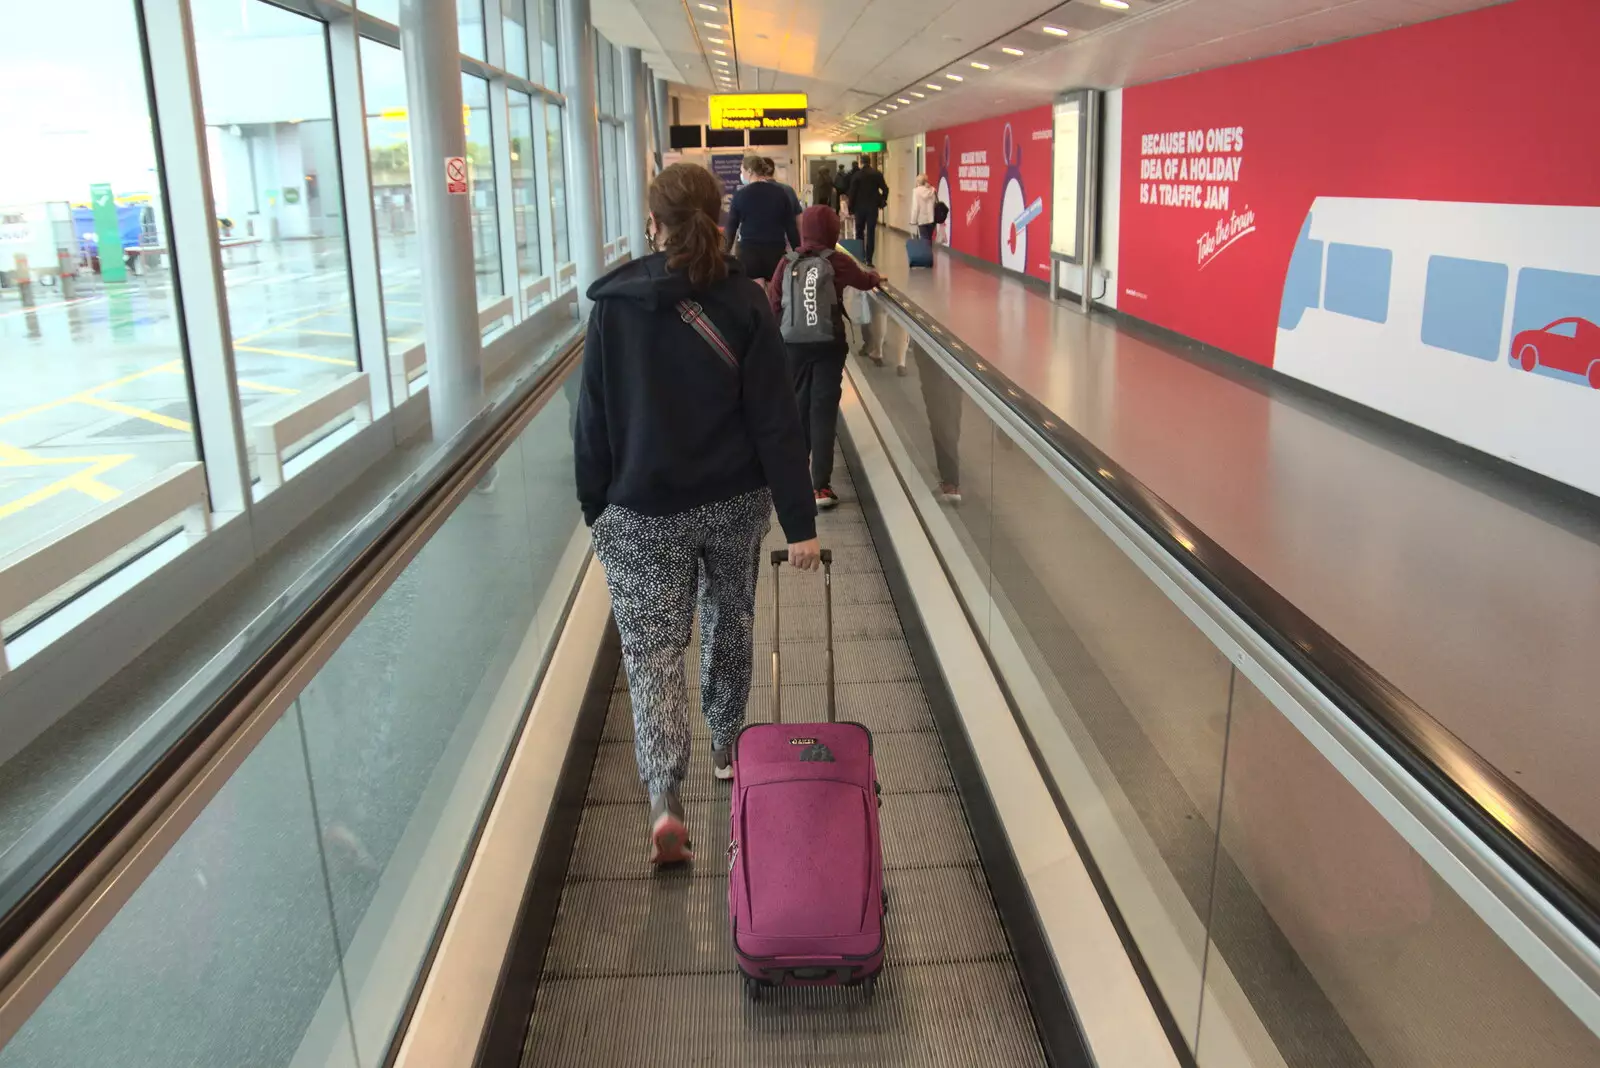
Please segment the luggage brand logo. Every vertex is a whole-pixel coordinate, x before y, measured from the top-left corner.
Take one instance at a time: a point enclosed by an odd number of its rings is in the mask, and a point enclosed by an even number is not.
[[[790,740],[790,745],[813,745],[817,744],[817,739],[813,738],[794,738]]]
[[[818,314],[816,294],[819,272],[819,268],[813,264],[807,270],[803,286],[803,305],[806,317],[806,325],[815,327],[818,323]]]

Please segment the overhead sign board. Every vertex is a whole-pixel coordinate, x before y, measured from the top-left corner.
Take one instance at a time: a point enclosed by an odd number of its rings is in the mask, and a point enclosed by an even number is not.
[[[835,154],[872,153],[885,152],[886,146],[884,141],[862,141],[860,142],[838,142],[832,143],[831,152]]]
[[[807,125],[808,99],[806,93],[749,93],[745,94],[714,94],[709,99],[710,120],[708,124],[712,129],[800,129]]]

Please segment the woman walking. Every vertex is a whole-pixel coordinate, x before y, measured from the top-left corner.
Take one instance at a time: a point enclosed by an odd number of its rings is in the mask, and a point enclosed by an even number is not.
[[[744,158],[741,168],[742,187],[732,197],[726,225],[727,248],[736,254],[748,277],[763,281],[769,278],[789,248],[799,248],[800,242],[797,221],[799,204],[791,202],[792,193],[774,180],[775,168],[774,161],[752,153]]]
[[[917,230],[920,237],[926,241],[931,241],[935,230],[935,213],[936,193],[926,175],[919,175],[912,199],[910,222]]]
[[[778,328],[761,290],[722,251],[720,186],[709,170],[684,162],[663,169],[648,189],[649,239],[661,251],[625,265],[593,283],[575,433],[576,480],[579,500],[610,589],[633,706],[636,759],[650,798],[651,862],[664,865],[693,858],[678,792],[689,763],[690,736],[684,658],[698,599],[701,629],[701,690],[716,777],[731,778],[730,746],[744,720],[752,673],[754,605],[760,548],[774,503],[796,567],[813,570],[820,562],[807,457]]]

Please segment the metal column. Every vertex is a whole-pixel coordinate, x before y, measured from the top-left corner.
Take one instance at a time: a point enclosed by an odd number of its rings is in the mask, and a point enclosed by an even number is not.
[[[579,316],[587,316],[589,305],[585,291],[604,271],[604,231],[596,74],[590,0],[558,0],[558,32],[562,90],[567,102],[565,118],[566,150],[564,154],[572,258],[575,265]]]
[[[649,108],[646,70],[640,49],[631,47],[623,50],[623,85],[626,104],[625,124],[625,167],[627,206],[623,214],[629,252],[635,260],[644,254],[645,219],[648,212],[646,201],[648,160],[650,156],[648,122]]]
[[[1097,230],[1100,166],[1100,112],[1101,92],[1091,90],[1085,94],[1085,108],[1083,119],[1086,129],[1085,143],[1083,213],[1080,223],[1080,236],[1082,272],[1080,307],[1085,312],[1091,311],[1094,304],[1094,266],[1098,255]]]
[[[406,79],[412,170],[422,268],[422,289],[430,413],[435,441],[449,437],[477,413],[482,403],[481,337],[479,328],[470,219],[470,194],[449,193],[446,175],[446,159],[467,156],[455,5],[426,0],[401,0],[400,33]]]

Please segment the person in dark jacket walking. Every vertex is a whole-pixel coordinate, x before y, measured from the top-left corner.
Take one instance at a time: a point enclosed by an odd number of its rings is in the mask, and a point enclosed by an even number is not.
[[[845,287],[866,291],[877,288],[882,280],[875,272],[863,271],[852,258],[836,249],[840,228],[839,215],[824,204],[806,208],[800,223],[802,242],[795,260],[785,259],[774,273],[766,290],[774,313],[781,320],[787,295],[789,272],[809,256],[826,256],[833,270],[834,300],[829,312],[835,337],[833,341],[787,345],[789,364],[802,424],[811,455],[812,485],[817,508],[828,509],[837,505],[839,499],[830,486],[844,363],[848,353],[843,296]]]
[[[713,773],[731,779],[730,745],[743,723],[751,683],[755,593],[761,544],[774,504],[795,566],[810,570],[819,565],[814,498],[807,483],[805,446],[777,324],[760,290],[722,250],[720,184],[704,167],[680,162],[662,170],[648,193],[650,241],[665,250],[624,265],[592,284],[575,436],[577,495],[609,587],[632,699],[637,763],[651,798],[651,862],[661,864],[693,859],[678,790],[688,768],[690,741],[684,658],[699,597],[702,705],[711,733]]]
[[[773,180],[785,193],[789,200],[791,209],[796,218],[802,214],[804,207],[795,189],[786,182],[778,181],[774,176]],[[774,160],[770,157],[762,157],[769,173],[775,175],[776,167]]]
[[[790,193],[773,180],[776,168],[770,159],[752,154],[744,158],[741,170],[742,186],[733,196],[726,224],[727,248],[735,252],[747,275],[753,279],[767,279],[789,248],[798,248],[800,241],[797,226],[798,212],[791,207]]]
[[[849,202],[850,210],[856,222],[856,236],[861,241],[865,264],[873,267],[876,248],[876,231],[879,213],[888,201],[888,188],[882,174],[874,167],[869,159],[858,171],[854,172],[850,182]]]

